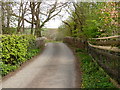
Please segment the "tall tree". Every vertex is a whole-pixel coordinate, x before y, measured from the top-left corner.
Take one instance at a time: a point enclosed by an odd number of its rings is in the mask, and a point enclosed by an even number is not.
[[[21,2],[17,4],[21,4],[19,6],[18,19],[17,33],[22,32],[20,33],[24,33],[25,32],[24,27],[24,18],[26,13],[27,7],[28,2],[24,2],[21,0]],[[17,16],[16,14],[15,16]]]
[[[1,5],[2,3],[0,1],[0,21],[2,21],[2,9]],[[0,34],[2,34],[2,22],[0,22]]]
[[[32,22],[30,22],[32,25],[31,32],[32,33],[33,33],[33,29],[34,25],[33,24],[35,24],[35,35],[42,37],[41,36],[41,28],[50,20],[60,13],[63,7],[65,7],[67,3],[58,3],[58,1],[56,0],[52,2],[54,4],[47,3],[47,1],[45,2],[30,2],[30,6],[32,13]],[[47,9],[44,9],[45,8]]]

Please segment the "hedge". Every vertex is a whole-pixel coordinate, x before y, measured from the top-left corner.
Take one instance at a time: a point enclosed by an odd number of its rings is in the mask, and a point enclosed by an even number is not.
[[[18,67],[27,60],[31,58],[33,56],[38,52],[39,52],[40,49],[37,49],[36,46],[36,40],[35,36],[31,35],[2,35],[0,36],[1,42],[1,56],[2,62],[0,62],[1,66],[1,72],[0,72],[2,76],[4,76]]]

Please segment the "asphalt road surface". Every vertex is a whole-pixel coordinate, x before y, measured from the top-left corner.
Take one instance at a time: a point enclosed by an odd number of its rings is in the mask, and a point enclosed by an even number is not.
[[[75,88],[79,87],[76,81],[78,78],[77,79],[77,74],[76,67],[75,58],[71,50],[63,43],[47,43],[47,44],[42,54],[40,55],[33,61],[20,70],[14,75],[9,77],[6,79],[2,81],[2,87],[5,88]]]

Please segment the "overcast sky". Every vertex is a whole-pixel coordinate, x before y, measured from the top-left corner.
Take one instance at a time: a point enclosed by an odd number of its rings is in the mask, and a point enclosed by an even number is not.
[[[68,13],[67,13],[63,10],[61,13],[62,17],[57,16],[53,19],[47,22],[44,27],[49,28],[57,28],[62,24],[62,20],[66,20],[68,17],[69,16]],[[25,21],[25,26],[28,26],[26,27],[30,26],[30,24],[26,22]]]
[[[62,24],[62,20],[66,20],[68,18],[69,14],[65,11],[65,8],[62,9],[62,11],[59,13],[59,15],[55,16],[54,18],[47,22],[44,27],[46,27],[46,28],[58,28]],[[29,23],[25,22],[25,25],[27,27],[31,26]],[[66,1],[66,0],[58,0],[62,2]],[[48,0],[49,1],[49,0]],[[60,16],[59,16],[60,15]]]
[[[60,14],[54,17],[54,18],[47,22],[44,27],[46,27],[46,28],[58,28],[62,24],[62,20],[66,20],[68,18],[69,14],[65,10],[63,7],[62,11],[59,13]],[[27,26],[27,27],[30,26],[30,24],[26,22],[25,22],[25,26]],[[59,15],[61,15],[59,16]]]
[[[61,17],[57,16],[53,19],[46,23],[45,27],[50,28],[57,28],[62,24],[62,20],[66,20],[68,17],[69,16],[68,13],[63,10],[60,14],[63,15]]]
[[[62,23],[61,20],[57,19],[53,20],[50,20],[50,21],[46,23],[45,27],[50,28],[58,28],[61,24]]]

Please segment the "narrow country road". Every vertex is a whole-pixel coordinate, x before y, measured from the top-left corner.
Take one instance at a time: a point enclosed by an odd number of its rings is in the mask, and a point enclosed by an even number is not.
[[[76,67],[75,58],[71,50],[63,43],[48,43],[45,48],[45,49],[41,55],[40,55],[33,61],[20,70],[14,75],[10,77],[5,80],[3,80],[2,84],[2,88],[76,88],[80,87],[76,84],[77,82],[77,74]]]

